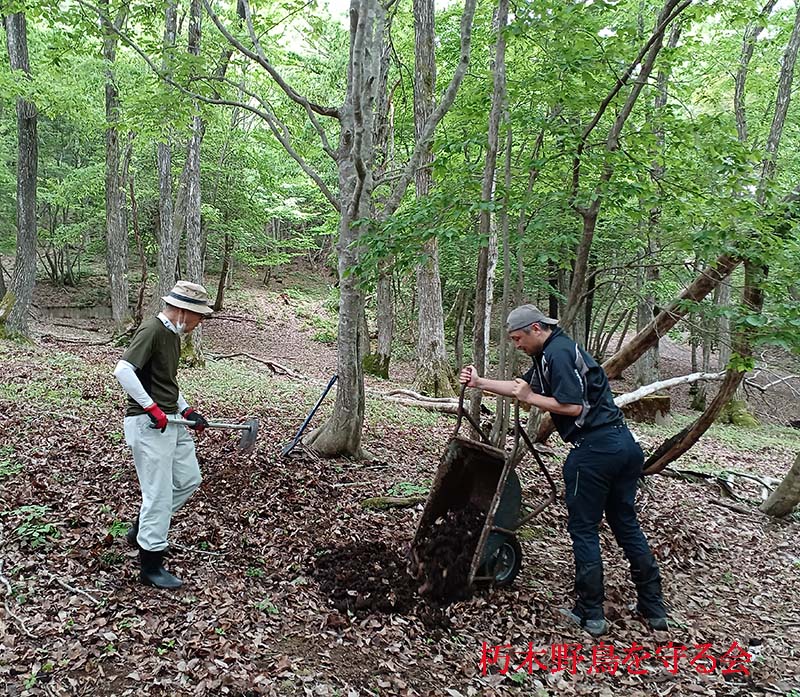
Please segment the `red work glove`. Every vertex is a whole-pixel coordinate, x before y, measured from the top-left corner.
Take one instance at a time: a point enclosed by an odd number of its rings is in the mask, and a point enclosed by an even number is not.
[[[203,432],[208,425],[208,423],[204,416],[194,410],[190,407],[188,407],[181,412],[184,419],[194,422],[194,425],[186,427],[195,430],[198,434]]]
[[[144,409],[152,421],[150,428],[159,429],[162,433],[166,430],[168,421],[166,415],[156,403],[155,403]]]

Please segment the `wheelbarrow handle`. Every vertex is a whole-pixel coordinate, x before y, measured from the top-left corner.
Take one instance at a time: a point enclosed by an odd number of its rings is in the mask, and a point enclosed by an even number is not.
[[[482,430],[480,426],[467,411],[464,407],[464,401],[467,384],[462,384],[459,398],[457,422],[451,437],[455,437],[461,428],[462,420],[465,416],[482,440],[487,444],[492,445],[491,441]]]
[[[252,429],[251,424],[234,424],[219,422],[208,422],[206,428],[218,428],[234,430],[243,430],[248,431]],[[196,425],[195,421],[179,418],[168,418],[167,421],[168,425],[180,425],[192,427]]]

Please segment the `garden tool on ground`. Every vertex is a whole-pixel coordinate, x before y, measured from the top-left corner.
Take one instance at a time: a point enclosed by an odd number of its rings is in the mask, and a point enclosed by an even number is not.
[[[334,374],[330,379],[322,394],[308,415],[293,439],[282,448],[280,456],[285,457],[292,451],[299,441],[304,431],[320,405],[338,378],[338,374]]]

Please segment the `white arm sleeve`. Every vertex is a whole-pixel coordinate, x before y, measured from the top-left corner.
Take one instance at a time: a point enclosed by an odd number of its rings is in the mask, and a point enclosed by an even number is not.
[[[154,403],[154,400],[148,395],[136,374],[136,369],[134,365],[124,360],[120,360],[114,370],[114,374],[127,394],[137,402],[141,407],[146,409]]]

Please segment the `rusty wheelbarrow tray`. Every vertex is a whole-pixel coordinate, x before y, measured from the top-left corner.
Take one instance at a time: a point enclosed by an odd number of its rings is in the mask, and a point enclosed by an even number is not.
[[[470,588],[476,583],[491,583],[498,586],[509,585],[517,575],[521,564],[521,549],[515,533],[522,526],[538,515],[556,499],[557,492],[555,483],[519,420],[519,403],[515,400],[514,415],[514,442],[510,453],[493,445],[464,407],[465,388],[461,389],[457,423],[443,454],[433,483],[418,523],[412,544],[412,551],[416,549],[422,538],[438,518],[471,504],[486,514],[480,537],[472,559],[467,584]],[[527,448],[533,455],[550,488],[550,494],[546,500],[532,508],[523,503],[520,481],[514,469],[521,448]],[[464,416],[484,441],[480,442],[459,435]],[[523,506],[531,509],[522,516]]]

